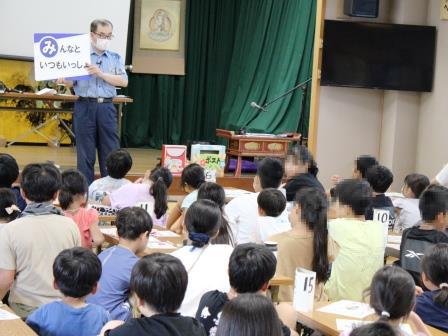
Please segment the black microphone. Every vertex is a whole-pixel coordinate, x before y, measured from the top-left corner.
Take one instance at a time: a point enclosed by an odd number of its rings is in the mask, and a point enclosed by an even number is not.
[[[263,111],[266,111],[264,107],[259,105],[255,102],[252,102],[251,101],[250,106]]]

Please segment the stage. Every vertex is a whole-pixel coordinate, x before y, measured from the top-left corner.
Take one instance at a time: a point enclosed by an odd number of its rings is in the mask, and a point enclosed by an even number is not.
[[[20,170],[24,168],[26,164],[33,163],[40,163],[48,161],[52,161],[59,166],[61,170],[76,168],[76,149],[70,146],[54,147],[43,145],[13,145],[13,146],[1,148],[0,153],[7,153],[13,156],[17,160]],[[163,151],[149,148],[127,148],[133,159],[133,165],[128,175],[129,179],[134,180],[144,174],[146,170],[151,169],[159,163]],[[248,190],[252,190],[253,174],[245,174],[240,177],[234,177],[233,174],[227,174],[222,178],[218,178],[217,182],[225,187],[233,187]],[[176,176],[169,192],[174,195],[184,194],[180,187],[179,179]],[[95,174],[99,177],[98,159],[95,168]]]

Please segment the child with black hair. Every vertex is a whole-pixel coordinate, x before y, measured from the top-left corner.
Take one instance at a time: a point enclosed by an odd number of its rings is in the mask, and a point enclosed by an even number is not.
[[[367,171],[366,178],[372,188],[373,192],[373,196],[371,202],[369,206],[366,210],[365,216],[366,220],[374,220],[374,210],[383,210],[387,211],[389,215],[387,225],[389,230],[393,230],[395,225],[396,217],[394,205],[389,197],[384,194],[389,188],[393,181],[393,174],[387,167],[379,165],[370,167]]]
[[[144,177],[139,179],[134,183],[127,184],[114,191],[108,196],[104,197],[102,204],[117,209],[121,209],[128,207],[136,206],[140,203],[147,203],[148,205],[147,211],[149,212],[152,218],[154,225],[165,227],[167,218],[167,211],[168,207],[167,203],[168,189],[171,185],[173,178],[171,172],[166,168],[159,166],[145,173]]]
[[[422,270],[422,280],[425,286],[429,291],[424,292],[417,297],[415,311],[425,323],[443,331],[448,333],[448,244],[444,243],[439,243],[430,248],[425,254],[422,260],[421,266]]]
[[[26,203],[20,192],[20,186],[16,182],[19,176],[19,168],[17,163],[14,157],[9,154],[4,153],[0,153],[0,188],[7,188],[12,190],[16,197],[16,204],[22,212],[26,208]]]
[[[183,231],[183,225],[185,214],[191,204],[197,200],[198,192],[199,188],[205,181],[205,173],[203,168],[199,164],[195,163],[191,163],[182,170],[180,181],[181,187],[187,194],[183,199],[176,203],[176,205],[170,212],[169,217],[167,221],[167,228],[181,235]]]
[[[284,195],[280,190],[272,188],[268,188],[261,191],[257,197],[258,209],[258,214],[257,221],[258,231],[256,237],[255,242],[262,243],[266,241],[273,235],[288,231],[291,229],[290,221],[285,217],[281,215],[286,208],[286,199]]]
[[[444,187],[436,185],[431,185],[422,193],[419,203],[419,207],[423,221],[418,225],[404,230],[402,237],[400,248],[400,256],[399,265],[410,273],[414,279],[415,283],[421,287],[425,287],[421,280],[421,268],[420,264],[421,258],[425,254],[427,249],[437,243],[448,243],[448,236],[445,232],[448,222],[448,189]]]
[[[336,219],[330,220],[328,224],[328,234],[334,240],[340,249],[332,265],[330,278],[325,285],[325,291],[331,301],[345,299],[358,301],[362,300],[362,292],[369,284],[375,272],[383,266],[385,249],[384,224],[377,221],[371,221],[365,220],[365,212],[371,201],[372,189],[366,181],[353,179],[343,181],[336,185],[332,206]]]
[[[62,335],[66,336],[77,335],[97,335],[105,324],[110,320],[110,316],[105,309],[99,306],[85,303],[87,295],[96,292],[98,283],[101,273],[101,264],[97,257],[90,249],[79,247],[62,251],[56,258],[53,264],[54,288],[58,290],[62,293],[63,297],[61,301],[56,301],[44,305],[28,316],[26,322],[34,331],[43,336],[53,336]]]
[[[277,256],[278,260],[276,273],[280,276],[284,276],[294,278],[296,269],[299,267],[316,272],[316,281],[315,300],[323,302],[326,298],[323,292],[323,285],[329,277],[330,265],[330,259],[333,259],[334,249],[332,240],[328,238],[327,221],[328,201],[324,192],[319,189],[311,188],[304,188],[298,192],[294,202],[294,206],[290,213],[289,217],[292,227],[290,231],[281,233],[269,238],[269,241],[274,241],[278,243],[278,249]],[[279,292],[279,300],[282,302],[291,302],[293,299],[293,286],[281,286]]]
[[[409,335],[399,328],[403,322],[409,322],[413,330],[416,335],[431,335],[428,329],[419,317],[413,310],[415,303],[415,285],[410,275],[399,267],[387,265],[377,271],[373,277],[370,287],[364,294],[370,297],[370,304],[379,318],[377,322],[355,329],[350,334],[351,336],[360,335],[383,335],[382,331],[386,331],[385,335],[393,335],[393,331],[398,335]]]
[[[285,172],[288,179],[284,187],[286,191],[286,198],[288,202],[294,201],[295,196],[300,189],[305,188],[316,188],[325,191],[322,185],[317,178],[318,170],[316,162],[315,162],[311,153],[304,145],[298,145],[292,147],[288,152],[285,162]]]
[[[62,185],[58,195],[59,203],[66,216],[72,219],[77,224],[81,234],[82,246],[88,248],[100,246],[104,241],[104,237],[98,226],[99,220],[99,215],[96,209],[86,208],[87,202],[87,195],[88,189],[87,180],[81,172],[75,169],[71,169],[63,172],[62,175]]]
[[[9,223],[18,217],[20,213],[20,210],[17,205],[16,201],[16,197],[14,193],[11,189],[7,188],[0,188],[0,229],[4,228],[3,224]]]
[[[89,187],[89,200],[97,203],[101,203],[103,198],[112,192],[131,182],[127,179],[125,177],[132,167],[133,161],[128,151],[124,149],[117,149],[109,154],[106,159],[106,168],[109,175],[92,182]]]
[[[223,187],[213,182],[204,182],[198,190],[197,200],[206,199],[211,200],[217,204],[220,209],[222,214],[221,225],[217,236],[211,240],[211,244],[226,244],[234,246],[234,240],[233,233],[227,220],[224,209],[225,205],[225,192]]]
[[[283,190],[281,184],[284,172],[283,164],[279,159],[267,157],[262,160],[258,163],[257,170],[253,183],[254,193],[245,194],[237,197],[230,201],[226,206],[226,213],[237,243],[238,244],[256,241],[259,230],[256,219],[258,216],[258,204],[257,199],[260,192],[265,189],[272,188]],[[286,208],[281,215],[285,221],[289,217]]]
[[[10,289],[9,305],[19,316],[25,318],[38,307],[59,298],[60,294],[53,286],[53,278],[51,274],[51,266],[58,254],[65,249],[80,246],[81,242],[79,229],[72,219],[66,217],[61,210],[53,205],[61,185],[61,174],[53,164],[29,164],[23,169],[21,186],[23,194],[27,201],[27,206],[20,217],[4,226],[0,235],[0,301]]]
[[[117,234],[119,238],[118,244],[107,249],[100,253],[98,257],[102,265],[102,273],[99,282],[99,288],[96,293],[88,298],[86,302],[97,304],[105,308],[110,314],[112,319],[123,320],[127,320],[131,318],[131,306],[129,302],[129,288],[132,269],[139,259],[137,255],[145,250],[148,242],[148,238],[153,226],[151,217],[145,210],[139,207],[129,207],[121,210],[117,213],[115,225],[117,229]]]
[[[136,263],[132,271],[131,280],[131,291],[137,304],[138,308],[142,314],[142,318],[135,318],[128,321],[122,325],[112,330],[113,326],[106,325],[103,329],[101,335],[117,336],[139,336],[143,335],[152,336],[180,336],[184,335],[193,336],[206,336],[205,331],[201,324],[193,318],[180,315],[177,312],[184,298],[186,292],[188,280],[188,275],[182,263],[175,257],[164,254],[156,253],[144,257]]]
[[[225,305],[222,313],[217,331],[215,336],[260,336],[264,335],[275,336],[280,336],[284,335],[281,326],[281,322],[275,309],[270,300],[264,296],[257,294],[242,294]]]
[[[394,231],[400,232],[406,229],[417,225],[421,219],[421,216],[419,208],[419,199],[424,190],[429,186],[430,182],[427,176],[420,174],[410,174],[405,177],[402,189],[403,198],[399,197],[392,200],[394,206],[397,213],[397,216]]]
[[[203,294],[210,290],[217,289],[223,291],[229,291],[229,287],[227,268],[229,259],[233,250],[232,246],[224,244],[210,244],[211,240],[217,236],[221,225],[222,216],[221,211],[213,201],[205,199],[196,201],[192,204],[186,213],[185,220],[185,228],[188,233],[189,244],[171,254],[180,259],[187,270],[189,279],[187,291],[181,307],[179,311],[184,315],[189,316],[195,316],[199,301]]]
[[[196,314],[196,319],[203,324],[208,335],[215,336],[221,313],[225,305],[230,301],[237,297],[246,293],[257,293],[266,296],[269,285],[269,281],[274,277],[277,261],[272,251],[263,245],[251,243],[238,245],[231,254],[228,266],[229,279],[231,287],[228,292],[223,292],[218,290],[214,290],[206,293],[201,298]],[[281,320],[292,328],[294,328],[297,317],[291,306],[286,304],[278,305],[278,311]],[[291,333],[291,329],[282,324],[283,335],[295,335],[295,332]],[[289,306],[289,310],[284,308]]]

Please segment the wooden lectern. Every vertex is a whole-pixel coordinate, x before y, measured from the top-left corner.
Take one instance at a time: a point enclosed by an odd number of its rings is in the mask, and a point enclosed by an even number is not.
[[[285,135],[259,135],[255,134],[241,135],[237,135],[232,131],[217,129],[215,134],[219,137],[226,138],[228,142],[226,153],[226,171],[227,171],[231,157],[237,157],[237,163],[234,176],[239,178],[241,175],[242,157],[279,157],[284,158],[287,154],[289,142],[299,142],[301,139],[301,134],[296,133],[292,133]]]

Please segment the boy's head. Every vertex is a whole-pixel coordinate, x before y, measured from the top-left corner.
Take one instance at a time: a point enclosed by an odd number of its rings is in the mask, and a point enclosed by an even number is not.
[[[370,205],[372,197],[372,190],[369,184],[365,180],[349,179],[338,183],[334,189],[334,193],[332,206],[335,213],[336,217],[355,216],[364,216],[366,209]]]
[[[22,177],[21,188],[26,199],[33,202],[40,203],[53,201],[56,197],[57,193],[61,186],[61,175],[58,169],[52,164],[45,163],[41,164],[30,164],[26,166],[22,172]]]
[[[420,198],[421,195],[424,190],[429,186],[430,182],[429,178],[427,176],[420,174],[410,174],[405,177],[403,189],[402,191],[405,197],[410,198]]]
[[[0,188],[11,188],[12,184],[16,181],[19,175],[19,168],[17,163],[15,159],[11,155],[3,153],[0,153]]]
[[[429,223],[433,223],[433,224],[441,229],[445,227],[448,220],[447,216],[448,204],[448,189],[442,186],[435,185],[431,185],[423,192],[420,198],[419,204],[419,208],[421,213],[422,220]]]
[[[205,174],[204,170],[199,164],[195,163],[190,164],[184,168],[181,174],[181,187],[187,190],[187,188],[194,190],[198,189],[205,181]]]
[[[253,186],[255,191],[259,192],[264,189],[269,188],[277,188],[280,186],[284,173],[284,171],[282,163],[279,159],[267,157],[260,161],[257,168],[257,172],[254,181]]]
[[[98,258],[91,250],[80,247],[73,248],[64,250],[58,254],[53,264],[54,285],[64,296],[76,298],[81,298],[96,292],[97,284],[100,278],[102,270],[101,262]]]
[[[133,241],[137,243],[137,252],[145,250],[147,244],[149,235],[153,227],[152,219],[148,212],[142,208],[138,207],[128,207],[118,211],[115,224],[117,229],[117,233],[120,239],[124,239],[129,241]]]
[[[238,293],[253,293],[267,290],[269,281],[273,278],[276,270],[277,261],[273,253],[268,248],[263,245],[251,243],[237,245],[231,255],[229,261],[229,281],[232,288]]]
[[[353,179],[365,179],[366,177],[367,170],[371,167],[379,164],[377,160],[372,156],[367,155],[363,155],[361,156],[360,156],[355,160],[353,174]]]
[[[177,258],[168,254],[155,253],[144,257],[137,262],[133,268],[130,283],[131,290],[137,297],[139,307],[144,307],[145,305],[152,310],[158,313],[171,313],[176,312],[182,303],[184,298],[188,282],[188,275],[181,261]]]
[[[117,149],[109,154],[106,159],[106,165],[107,171],[109,176],[113,178],[118,179],[124,178],[131,168],[133,163],[132,158],[128,152],[124,149]]]
[[[385,193],[393,182],[393,175],[391,171],[387,167],[379,165],[371,166],[367,171],[366,178],[375,193],[381,193],[379,194]]]
[[[286,207],[286,198],[280,190],[272,188],[268,188],[261,191],[258,196],[257,199],[259,215],[264,216],[276,217],[280,216]]]

